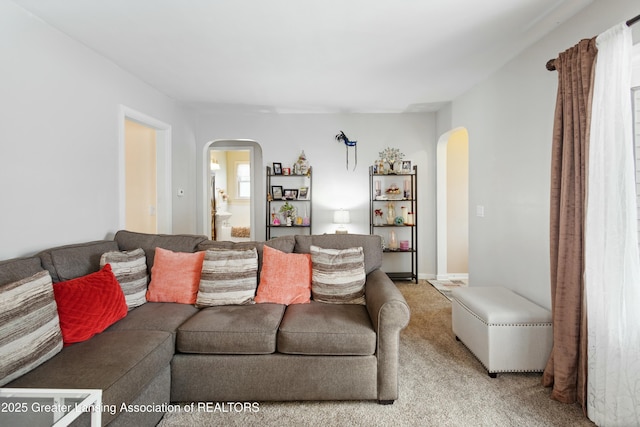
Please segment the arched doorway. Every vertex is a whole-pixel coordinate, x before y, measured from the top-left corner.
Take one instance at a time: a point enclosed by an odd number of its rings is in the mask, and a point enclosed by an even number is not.
[[[249,240],[256,240],[256,236],[264,236],[264,224],[262,223],[264,206],[262,202],[266,196],[263,193],[263,164],[261,147],[256,141],[240,139],[227,139],[223,140],[213,140],[206,144],[203,151],[203,198],[204,202],[203,228],[204,234],[212,238],[212,200],[215,196],[213,181],[215,172],[211,170],[211,152],[248,152],[250,168],[250,196],[248,200],[249,210]]]
[[[468,279],[468,250],[469,208],[468,196],[469,192],[468,141],[468,133],[465,128],[461,127],[447,132],[440,137],[437,146],[437,263],[436,280]]]

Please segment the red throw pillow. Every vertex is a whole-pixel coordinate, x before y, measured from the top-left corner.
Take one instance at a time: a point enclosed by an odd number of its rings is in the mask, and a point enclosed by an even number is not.
[[[151,280],[146,295],[147,302],[171,302],[187,304],[194,304],[196,303],[205,251],[195,252],[197,253],[176,252],[160,248],[156,248],[155,252],[154,263],[151,272]]]
[[[311,275],[312,267],[310,254],[285,253],[265,245],[263,249],[263,261],[260,276],[260,281],[255,299],[255,303],[302,304],[310,302],[311,286]]]
[[[101,332],[114,323],[127,315],[128,310],[123,292],[112,271],[108,263],[98,272],[63,282],[55,283],[53,287],[64,345],[84,341]]]

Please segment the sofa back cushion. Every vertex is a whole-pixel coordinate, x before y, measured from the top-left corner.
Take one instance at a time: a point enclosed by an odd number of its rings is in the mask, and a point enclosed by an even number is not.
[[[204,236],[185,234],[168,235],[162,234],[150,234],[121,230],[116,233],[114,239],[121,251],[130,251],[141,247],[145,252],[147,260],[147,269],[150,274],[153,267],[155,253],[157,247],[175,252],[196,252],[199,243],[208,239]]]
[[[311,245],[326,249],[347,249],[357,247],[363,247],[365,273],[368,274],[374,270],[379,269],[382,265],[382,244],[381,237],[376,235],[344,234],[325,234],[321,235],[295,235],[295,247],[294,252],[299,253],[311,253]]]
[[[118,250],[117,242],[111,241],[104,240],[61,246],[41,251],[38,255],[41,259],[42,265],[50,273],[54,283],[69,280],[96,272],[100,270],[100,258],[105,252]]]
[[[23,258],[17,258],[1,261],[0,262],[0,288],[7,284],[29,277],[39,272],[44,270],[42,266],[40,258],[36,257],[27,257]]]

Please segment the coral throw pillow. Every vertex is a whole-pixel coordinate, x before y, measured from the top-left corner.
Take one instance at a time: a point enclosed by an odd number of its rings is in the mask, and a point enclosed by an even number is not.
[[[160,248],[156,248],[154,261],[151,273],[151,280],[146,295],[147,302],[171,302],[187,304],[195,304],[197,296],[201,275],[201,271],[205,254],[203,251],[194,253],[176,252]]]
[[[98,272],[66,281],[53,284],[54,297],[56,301],[59,319],[64,345],[84,341],[101,332],[114,323],[127,315],[128,310],[123,292],[108,263]]]
[[[302,304],[310,302],[311,288],[311,275],[312,267],[310,254],[285,253],[265,245],[263,251],[263,263],[260,276],[260,281],[255,299],[256,303]]]

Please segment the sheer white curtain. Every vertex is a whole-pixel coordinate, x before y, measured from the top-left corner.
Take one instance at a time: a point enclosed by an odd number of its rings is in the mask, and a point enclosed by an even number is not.
[[[598,52],[595,75],[589,145],[587,199],[585,226],[585,296],[587,308],[588,338],[587,409],[589,418],[600,426],[629,426],[640,425],[640,260],[637,242],[636,204],[630,92],[632,38],[630,29],[623,23],[596,37]]]

